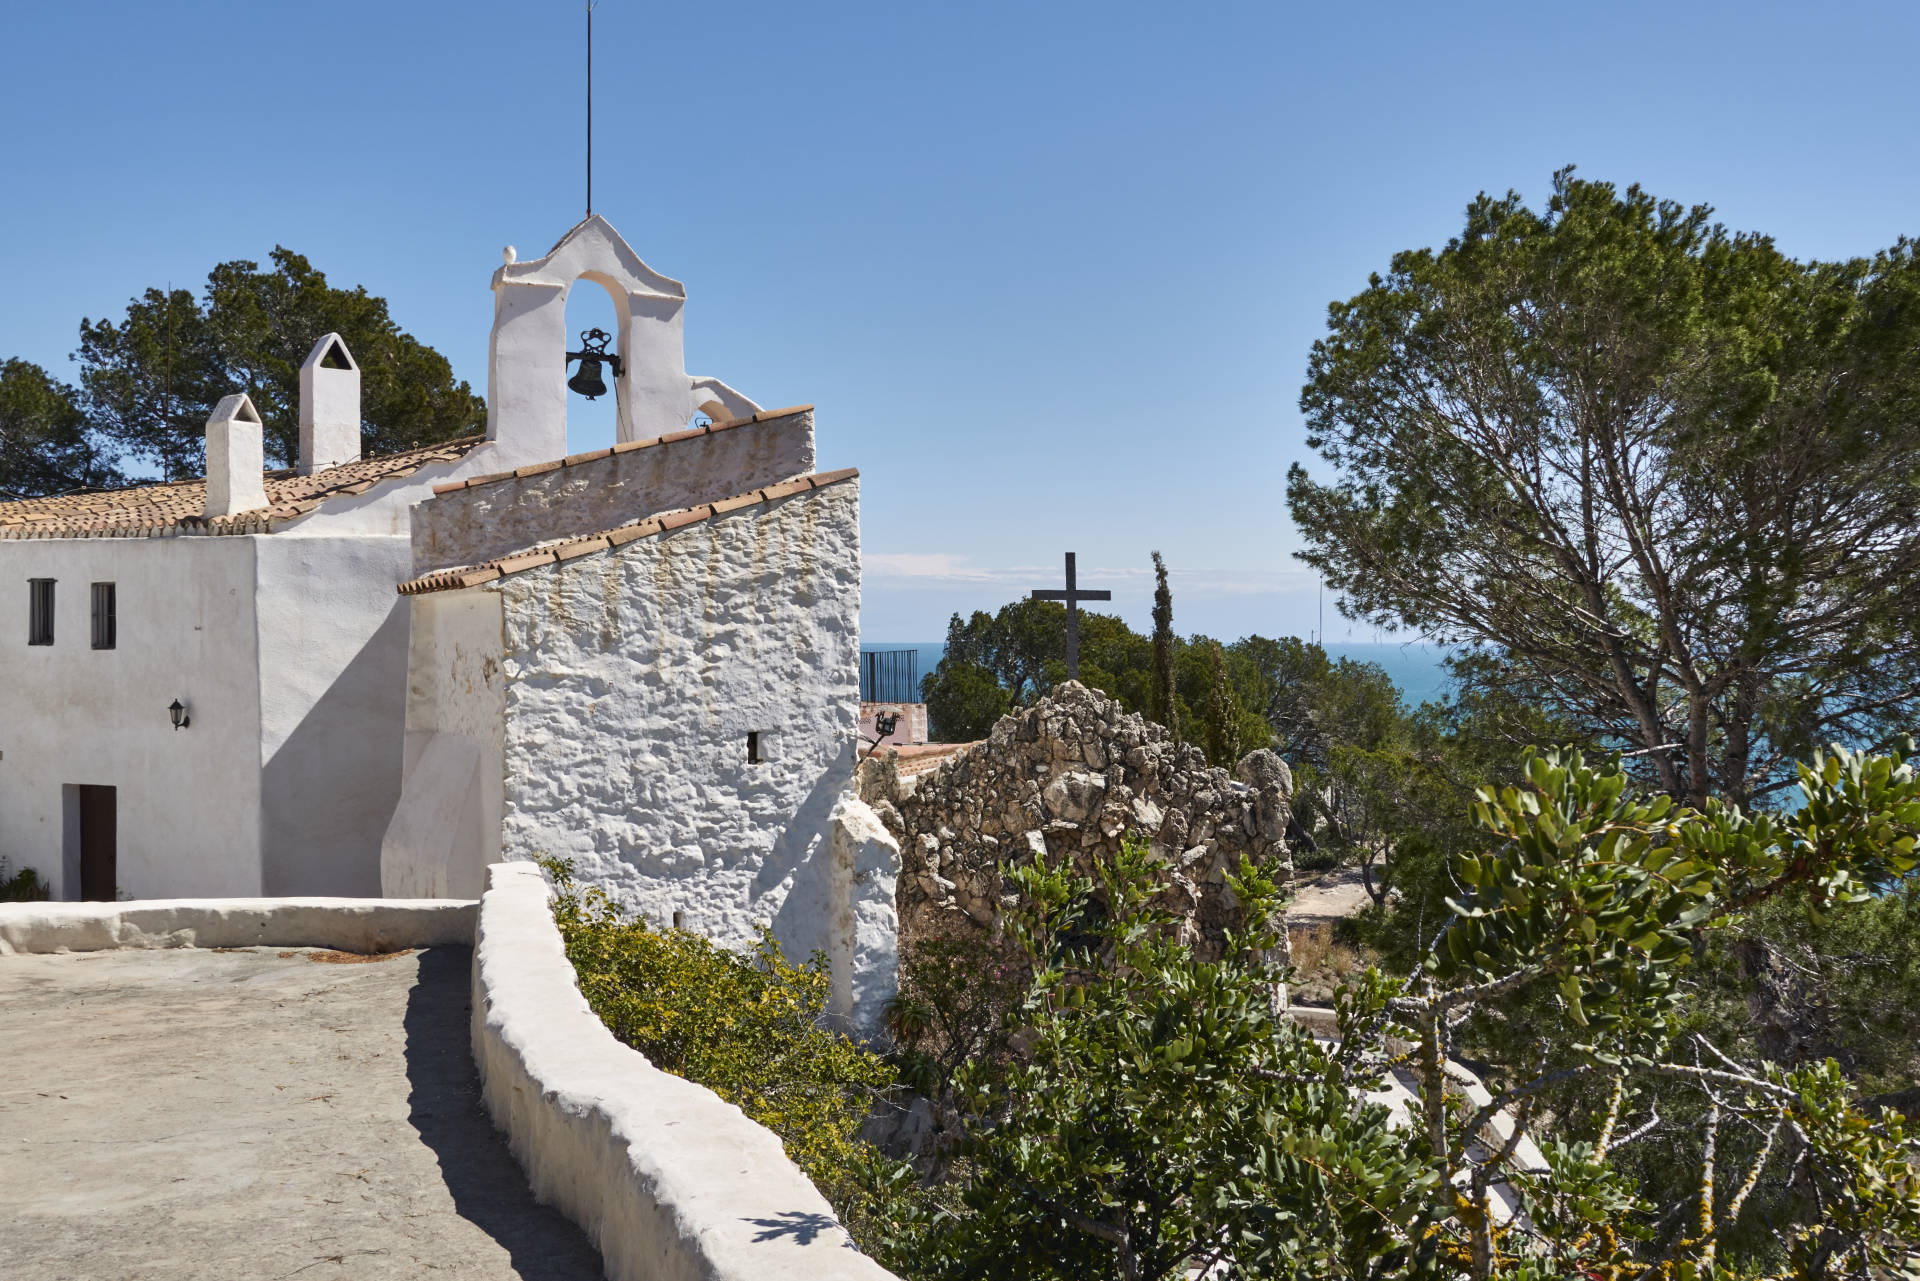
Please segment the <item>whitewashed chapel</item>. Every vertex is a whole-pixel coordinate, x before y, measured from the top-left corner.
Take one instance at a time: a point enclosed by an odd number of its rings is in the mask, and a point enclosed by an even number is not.
[[[476,896],[489,861],[559,855],[655,918],[743,945],[764,922],[798,955],[822,949],[834,959],[836,1007],[867,1021],[891,984],[894,855],[883,832],[846,792],[855,760],[860,576],[857,473],[816,470],[811,408],[765,411],[721,382],[683,371],[684,286],[649,269],[604,220],[589,216],[538,261],[507,260],[494,274],[487,435],[388,456],[360,458],[359,369],[337,335],[321,337],[302,370],[299,466],[262,475],[261,421],[244,395],[227,398],[207,423],[207,479],[0,504],[0,576],[23,614],[0,652],[0,854],[46,873],[60,899],[285,894]],[[605,357],[617,406],[617,444],[566,458],[567,295],[584,279],[610,293],[618,323]]]

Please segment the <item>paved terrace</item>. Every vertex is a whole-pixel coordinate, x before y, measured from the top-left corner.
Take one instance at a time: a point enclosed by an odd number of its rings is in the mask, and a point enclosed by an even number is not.
[[[519,1168],[481,1110],[468,1041],[470,952],[456,947],[373,959],[317,950],[120,951],[0,957],[0,1277],[53,1281],[372,1281],[379,1278],[587,1280],[602,1275],[598,1254],[574,1224],[534,1202]]]

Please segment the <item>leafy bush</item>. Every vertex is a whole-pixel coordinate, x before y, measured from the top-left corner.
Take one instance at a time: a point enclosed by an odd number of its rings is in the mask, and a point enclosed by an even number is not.
[[[890,1084],[893,1074],[886,1061],[849,1038],[820,1026],[831,987],[824,957],[817,953],[804,964],[792,964],[765,930],[750,955],[737,954],[691,932],[656,929],[626,913],[600,889],[576,884],[568,861],[541,861],[556,888],[554,915],[588,1004],[619,1040],[646,1055],[655,1066],[705,1086],[778,1135],[793,1159],[838,1208],[845,1209],[856,1177],[871,1158],[855,1136],[876,1090]]]
[[[1008,871],[1019,900],[1008,912],[1008,929],[1029,965],[1030,981],[1009,1016],[1006,1059],[978,1054],[956,1072],[954,1098],[966,1133],[945,1184],[893,1201],[890,1216],[864,1243],[881,1261],[917,1279],[1173,1278],[1189,1276],[1349,1275],[1392,1245],[1432,1188],[1383,1106],[1358,1097],[1376,1078],[1348,1049],[1319,1043],[1274,1009],[1277,888],[1248,864],[1233,883],[1254,924],[1215,962],[1198,962],[1179,936],[1177,919],[1151,902],[1163,868],[1145,845],[1131,840],[1092,880],[1045,859]]]
[[[4,856],[0,856],[0,902],[17,902],[44,901],[50,899],[50,886],[30,867],[23,867],[16,873],[10,873],[10,861]]]
[[[940,1033],[938,1010],[914,1016],[933,1040],[982,1045],[950,1078],[960,1140],[940,1182],[921,1188],[894,1171],[876,1190],[864,1245],[885,1263],[920,1281],[1330,1277],[1681,1280],[1720,1276],[1920,1278],[1920,1170],[1913,1137],[1892,1099],[1866,1100],[1831,1058],[1784,1063],[1726,1052],[1689,1027],[1696,1001],[1681,977],[1753,913],[1794,896],[1815,920],[1879,902],[1915,874],[1920,781],[1903,759],[1835,751],[1801,773],[1807,803],[1791,815],[1752,815],[1713,803],[1699,811],[1635,794],[1618,761],[1597,767],[1568,750],[1525,756],[1518,786],[1480,789],[1481,852],[1448,859],[1460,890],[1415,976],[1351,975],[1334,994],[1341,1039],[1319,1044],[1272,1009],[1272,886],[1247,867],[1233,886],[1253,923],[1218,962],[1198,962],[1151,900],[1155,858],[1132,842],[1091,880],[1043,860],[1010,872],[1009,932],[1030,964],[1030,980],[997,1036],[978,1033],[971,1015]],[[1455,1045],[1471,1036],[1488,1051],[1482,1096],[1461,1089]],[[1394,1074],[1412,1094],[1404,1124],[1392,1124],[1373,1094]],[[1894,924],[1889,904],[1855,935],[1880,948]],[[1690,1159],[1655,1170],[1646,1159],[1662,1139]],[[952,965],[936,965],[928,995],[952,1000]],[[1511,1116],[1510,1139],[1490,1123]]]
[[[955,1073],[965,1064],[1004,1063],[1007,1057],[1008,1015],[1021,1002],[1031,976],[1030,966],[978,932],[967,931],[919,938],[901,952],[899,994],[889,1005],[885,1021],[897,1047],[895,1056],[903,1083],[921,1093],[944,1102],[950,1094]]]

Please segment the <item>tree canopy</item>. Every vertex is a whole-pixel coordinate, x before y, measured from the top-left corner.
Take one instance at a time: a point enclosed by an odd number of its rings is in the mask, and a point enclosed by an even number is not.
[[[1846,263],[1795,262],[1763,235],[1727,233],[1704,206],[1688,207],[1560,172],[1544,211],[1484,194],[1468,206],[1464,231],[1443,249],[1402,252],[1355,297],[1330,307],[1327,336],[1314,345],[1302,401],[1313,446],[1335,471],[1329,481],[1292,469],[1287,498],[1307,551],[1352,616],[1481,648],[1462,675],[1530,698],[1595,739],[1623,744],[1658,787],[1697,806],[1716,795],[1742,803],[1778,796],[1818,742],[1885,745],[1920,713],[1920,595],[1907,588],[1920,562],[1920,261],[1913,241]]]
[[[1237,642],[1224,653],[1224,680],[1217,680],[1211,650],[1217,642],[1200,635],[1185,640],[1172,633],[1170,596],[1155,609],[1166,616],[1154,639],[1138,634],[1117,616],[1082,611],[1080,617],[1080,680],[1104,692],[1128,709],[1160,719],[1156,701],[1168,703],[1174,727],[1184,734],[1203,726],[1216,703],[1222,705],[1205,744],[1216,764],[1232,765],[1244,752],[1267,745],[1268,732],[1249,695],[1256,675],[1241,652],[1247,642]],[[1065,608],[1058,602],[1022,599],[991,614],[976,610],[969,618],[951,617],[942,661],[922,681],[934,738],[944,741],[965,741],[983,737],[1009,708],[1031,704],[1065,679]]]
[[[248,259],[223,262],[210,271],[203,298],[183,289],[149,289],[130,301],[122,319],[82,320],[78,359],[84,409],[97,436],[120,453],[158,467],[170,478],[198,475],[203,467],[204,421],[221,396],[241,391],[250,395],[264,422],[264,446],[269,465],[291,465],[298,456],[298,369],[321,334],[338,332],[361,368],[363,452],[371,456],[483,431],[486,407],[439,353],[406,333],[392,320],[386,300],[360,287],[338,289],[301,254],[276,246],[268,271]]]
[[[17,358],[0,362],[0,500],[56,493],[72,489],[111,486],[121,481],[103,441],[91,429],[75,389],[57,380],[36,364]]]

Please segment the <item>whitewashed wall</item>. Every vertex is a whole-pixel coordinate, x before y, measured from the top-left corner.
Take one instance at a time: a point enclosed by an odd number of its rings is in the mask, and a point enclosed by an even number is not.
[[[117,787],[118,885],[136,898],[261,894],[259,811],[259,670],[254,610],[255,538],[222,537],[149,540],[77,539],[0,541],[0,851],[17,867],[30,864],[51,881],[56,898],[78,897],[78,848],[67,849],[63,784],[99,784]],[[57,579],[55,645],[28,646],[28,585],[33,576]],[[90,582],[116,582],[119,645],[111,651],[90,649]],[[192,727],[175,732],[166,709],[176,697],[191,707]]]
[[[766,921],[792,956],[836,950],[829,834],[832,807],[849,782],[854,758],[860,582],[857,481],[849,480],[769,504],[759,504],[606,552],[520,573],[467,592],[498,591],[504,603],[506,694],[504,855],[512,859],[547,854],[574,859],[579,871],[664,926],[680,911],[685,927],[733,946],[746,946]],[[747,762],[747,733],[758,732],[764,764]]]
[[[381,850],[381,891],[389,897],[476,897],[485,890],[486,867],[499,858],[504,783],[503,742],[507,679],[503,669],[502,597],[496,591],[437,592],[401,600],[412,609],[412,638],[407,680],[404,788]]]
[[[732,496],[811,473],[815,460],[813,412],[803,409],[722,426],[708,431],[569,458],[564,466],[529,476],[515,476],[441,494],[415,509],[412,528],[415,574],[475,564],[527,549],[562,532],[585,535],[660,513]]]
[[[261,892],[270,895],[380,895],[380,846],[400,791],[408,651],[408,609],[392,588],[410,571],[409,541],[401,537],[264,537],[255,537],[261,721],[259,755],[263,872]]]

